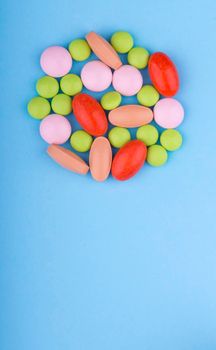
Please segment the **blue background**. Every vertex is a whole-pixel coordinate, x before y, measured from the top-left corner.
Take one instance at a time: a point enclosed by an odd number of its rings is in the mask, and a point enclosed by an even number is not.
[[[216,2],[212,0],[117,1],[113,0],[107,1],[44,1],[10,0],[1,5],[1,135],[0,139],[1,155],[1,177],[0,294],[0,350],[7,350],[88,350],[202,350],[216,349],[216,271],[215,188],[215,74],[216,52],[215,48],[216,12]],[[177,97],[183,103],[186,112],[185,120],[180,129],[184,137],[184,144],[181,150],[170,155],[167,165],[157,169],[146,165],[135,178],[123,183],[110,179],[102,184],[94,182],[90,176],[82,177],[71,173],[57,166],[46,154],[46,145],[40,138],[38,132],[38,122],[27,115],[26,104],[35,93],[35,81],[42,73],[39,66],[39,58],[43,49],[52,44],[66,45],[73,39],[81,36],[93,29],[108,38],[115,30],[128,30],[133,34],[137,45],[142,45],[151,51],[164,51],[173,58],[179,69],[181,80],[181,89]]]

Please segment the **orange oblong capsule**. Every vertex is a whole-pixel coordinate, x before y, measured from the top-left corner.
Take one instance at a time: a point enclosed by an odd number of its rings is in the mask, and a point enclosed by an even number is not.
[[[92,144],[90,151],[89,160],[90,171],[92,176],[96,181],[100,181],[101,182],[106,180],[109,175],[111,167],[112,161],[112,151],[111,146],[108,139],[106,137],[100,136],[102,137],[97,137]]]
[[[137,127],[150,123],[153,119],[153,113],[151,109],[150,108],[138,105],[125,105],[117,108],[109,112],[108,118],[111,124],[112,124],[116,126],[130,128]]]

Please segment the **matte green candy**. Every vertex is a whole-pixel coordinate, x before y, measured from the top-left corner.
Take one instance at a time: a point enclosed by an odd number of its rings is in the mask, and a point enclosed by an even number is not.
[[[132,49],[131,49],[128,54],[128,63],[133,66],[139,69],[142,69],[146,67],[148,63],[149,56],[149,52],[145,49],[141,47],[136,47]]]
[[[140,127],[139,127],[136,134],[137,139],[138,139],[144,142],[146,146],[150,146],[155,144],[157,142],[159,135],[158,130],[152,125],[145,125]]]
[[[115,50],[120,53],[127,53],[133,46],[133,42],[134,44],[133,38],[130,33],[122,31],[120,31],[114,33],[111,38],[111,43]]]
[[[39,95],[45,98],[51,98],[55,96],[58,93],[59,89],[59,85],[58,81],[54,78],[50,76],[45,76],[37,80],[36,89]]]
[[[53,98],[51,102],[51,106],[53,110],[56,114],[65,115],[67,115],[71,113],[72,109],[72,103],[71,99],[68,95],[62,94],[58,94]]]
[[[101,100],[101,104],[103,108],[107,110],[111,110],[117,108],[120,104],[122,99],[120,93],[116,91],[111,91],[102,96]]]
[[[89,151],[90,148],[93,141],[93,139],[91,135],[90,135],[86,132],[82,130],[77,130],[79,131],[74,132],[71,137],[70,140],[71,145],[76,151],[81,152],[85,152]]]
[[[75,74],[68,74],[61,78],[60,83],[61,90],[66,94],[72,96],[76,95],[78,93],[82,91],[83,85],[81,80],[79,76]]]
[[[86,40],[82,39],[75,39],[77,40],[73,40],[69,45],[69,51],[73,59],[74,59],[77,61],[82,61],[87,60],[91,53],[91,50]]]
[[[149,107],[153,106],[158,102],[159,98],[160,97],[158,92],[157,91],[153,86],[149,85],[146,85],[141,88],[142,89],[138,92],[137,96],[138,102],[143,105]]]
[[[150,165],[155,166],[155,167],[160,166],[166,163],[168,157],[167,152],[162,146],[158,145],[153,145],[149,147],[148,146],[147,161]]]
[[[42,119],[48,115],[50,113],[51,109],[49,101],[42,97],[37,97],[39,96],[32,98],[29,102],[27,107],[28,111],[28,112],[33,118],[41,120]]]
[[[169,151],[174,151],[180,148],[182,144],[182,136],[179,131],[172,129],[168,129],[164,131],[163,131],[160,137],[160,142],[163,147]]]
[[[129,131],[128,130],[128,129],[121,127],[115,127],[111,129],[108,135],[108,138],[112,146],[116,148],[120,148],[125,145],[125,144],[131,140],[131,136]]]

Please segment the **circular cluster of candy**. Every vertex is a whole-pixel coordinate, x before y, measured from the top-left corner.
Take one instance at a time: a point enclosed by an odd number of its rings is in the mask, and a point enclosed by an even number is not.
[[[103,181],[108,177],[110,172],[118,180],[126,180],[135,175],[146,161],[153,166],[161,166],[167,161],[168,155],[167,151],[174,151],[182,145],[182,136],[175,128],[180,125],[184,117],[184,111],[182,105],[173,97],[179,89],[179,80],[176,67],[166,54],[157,52],[150,55],[148,51],[141,47],[133,47],[133,38],[128,32],[115,32],[111,39],[111,44],[102,37],[94,32],[90,32],[85,39],[78,39],[71,42],[68,49],[60,46],[50,46],[42,53],[40,61],[41,68],[47,75],[37,80],[36,89],[39,96],[32,98],[28,104],[29,114],[34,118],[42,120],[40,126],[40,134],[45,141],[50,144],[47,150],[48,154],[58,163],[69,170],[85,175],[89,169],[94,179],[98,181]],[[91,51],[100,59],[88,62],[83,66],[80,77],[76,74],[70,73],[74,61],[83,61],[89,58]],[[89,165],[75,153],[58,145],[64,144],[69,139],[73,149],[79,152],[86,152],[90,150],[89,159]],[[81,92],[84,87],[93,92],[100,92],[108,89],[112,83],[114,90],[104,94],[99,102],[88,94]],[[72,112],[83,129],[73,132],[70,122],[66,117]],[[139,104],[129,104],[121,106],[122,96],[133,96],[136,95]],[[143,85],[143,77],[140,71],[147,67],[153,85]],[[138,128],[136,134],[136,140],[131,140],[131,135],[128,128]],[[153,120],[161,127],[166,129],[160,135],[156,127],[150,124]],[[118,53],[127,54],[128,64],[123,64]],[[113,158],[111,145],[116,148],[120,148]],[[104,135],[108,132],[108,122],[114,126],[109,132],[107,139]],[[104,110],[108,111],[108,121],[106,115]],[[161,94],[164,98],[159,100]]]

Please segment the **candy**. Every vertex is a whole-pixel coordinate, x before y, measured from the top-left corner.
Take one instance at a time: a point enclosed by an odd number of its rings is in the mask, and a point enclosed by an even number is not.
[[[116,52],[110,44],[102,37],[94,32],[91,32],[86,35],[86,39],[88,43],[92,50],[99,59],[103,62],[110,67],[114,69],[118,69],[122,64],[120,58]]]
[[[47,152],[52,159],[60,165],[65,168],[71,171],[76,173],[85,175],[88,171],[89,170],[89,166],[78,156],[74,153],[60,146],[52,144],[48,147]]]
[[[49,76],[45,76],[37,80],[36,89],[39,95],[45,98],[51,98],[55,96],[58,93],[59,89],[59,85],[58,81],[54,78]]]
[[[160,166],[166,163],[168,157],[167,152],[162,146],[158,145],[153,145],[148,148],[147,159],[147,161],[150,165],[155,166]]]
[[[145,106],[150,107],[156,104],[156,103],[159,99],[159,94],[155,88],[153,86],[149,85],[146,85],[141,88],[142,89],[138,92],[137,96],[137,100],[138,98],[139,103]]]
[[[174,96],[177,92],[179,88],[179,79],[177,70],[174,64],[169,57],[165,54],[160,52],[153,53],[150,57],[148,68],[150,77],[153,84],[160,94],[166,97],[170,97]]]
[[[142,141],[148,146],[155,144],[157,142],[159,135],[158,130],[152,125],[143,125],[145,126],[141,126],[137,131],[136,135],[137,139],[141,140]]]
[[[133,38],[130,33],[122,31],[118,32],[116,32],[112,35],[111,39],[111,43],[115,50],[118,52],[123,54],[128,52],[133,46]]]
[[[111,85],[112,79],[112,72],[110,68],[105,64],[102,62],[96,60],[86,63],[82,69],[81,74],[81,78],[83,83],[85,87],[91,91],[98,92],[102,91],[106,89]]]
[[[170,98],[165,98],[161,100],[157,102],[157,103],[154,107],[154,118],[157,124],[164,128],[175,128],[179,126],[182,122],[184,118],[184,110],[181,104],[176,99]]]
[[[60,83],[61,90],[66,94],[72,96],[76,95],[78,93],[82,91],[83,85],[81,80],[79,76],[75,74],[68,74],[61,78]]]
[[[126,180],[134,176],[140,169],[143,165],[145,161],[147,152],[147,149],[145,145],[142,141],[138,140],[132,140],[123,146],[116,154],[113,160],[112,167],[112,174],[115,179],[122,181]]]
[[[139,70],[136,68],[132,66],[128,65],[123,65],[113,73],[113,83],[114,89],[118,91],[121,94],[125,96],[132,96],[138,93],[138,92],[141,88],[143,83],[143,79],[141,74]]]
[[[63,76],[69,72],[72,67],[72,59],[70,54],[64,47],[58,46],[51,46],[44,50],[41,56],[40,61],[41,67],[44,72],[48,75],[52,76],[53,77],[59,77]]]
[[[51,109],[49,101],[42,97],[33,97],[29,102],[27,107],[29,115],[36,119],[42,119],[47,116],[50,112]]]
[[[133,105],[125,105],[117,108],[109,112],[108,118],[111,124],[116,125],[114,126],[126,127],[130,128],[137,127],[147,124],[151,122],[153,118],[153,114],[150,108],[144,107],[145,106]]]
[[[76,151],[81,152],[85,152],[89,151],[90,148],[93,141],[93,139],[91,135],[90,135],[86,132],[82,130],[79,130],[75,132],[71,135],[70,142],[71,145]]]
[[[128,129],[120,127],[115,127],[111,129],[108,135],[109,140],[112,146],[117,148],[121,148],[123,146],[128,142],[131,140],[131,136],[129,131],[128,130]]]
[[[86,40],[82,39],[78,39],[74,40],[70,43],[68,48],[71,55],[74,60],[79,61],[83,61],[89,58],[90,54],[91,54],[91,50]]]
[[[128,54],[128,63],[133,66],[139,69],[143,69],[147,66],[149,57],[149,52],[144,48],[140,47],[136,47],[132,49],[131,49]]]
[[[64,117],[60,115],[56,114],[50,114],[50,115],[43,119],[40,125],[40,134],[41,136],[47,143],[52,144],[62,144],[66,142],[69,138],[71,134],[71,126],[68,120]]]
[[[82,93],[75,96],[72,103],[74,115],[79,123],[83,128],[86,131],[90,134],[94,136],[101,136],[106,133],[108,127],[108,123],[105,112],[99,103],[94,98],[87,94]]]
[[[51,102],[51,106],[53,110],[56,114],[65,115],[67,115],[71,113],[72,109],[71,98],[67,95],[61,93],[61,94],[56,95],[52,100]]]
[[[169,129],[164,131],[163,131],[160,137],[160,142],[163,147],[167,150],[170,151],[174,151],[180,148],[182,144],[182,138],[181,134],[177,130]]]
[[[111,167],[112,161],[112,150],[109,142],[107,138],[103,137],[99,137],[94,140],[90,150],[89,161],[90,171],[92,176],[96,181],[100,181],[101,182],[106,180],[109,175]]]
[[[120,93],[119,93],[116,91],[111,91],[107,93],[101,98],[101,103],[102,107],[106,110],[111,110],[117,108],[120,104],[122,99]]]

